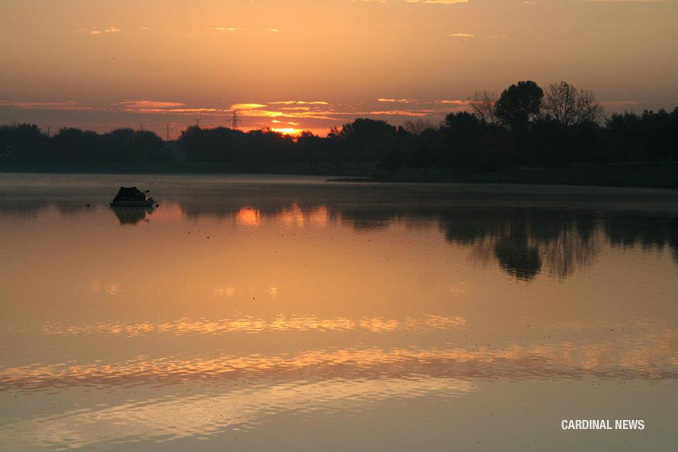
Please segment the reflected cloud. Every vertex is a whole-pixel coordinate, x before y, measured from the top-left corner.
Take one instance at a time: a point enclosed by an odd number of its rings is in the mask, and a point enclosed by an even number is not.
[[[451,285],[449,288],[449,293],[455,296],[460,297],[466,296],[470,291],[471,288],[469,284],[465,282],[462,282]]]
[[[625,334],[612,341],[578,344],[567,342],[553,343],[511,344],[501,350],[488,347],[438,349],[385,349],[377,347],[306,351],[294,355],[266,356],[258,355],[236,356],[228,355],[211,358],[187,358],[173,357],[153,359],[142,357],[129,361],[116,363],[35,365],[0,369],[0,391],[11,390],[35,391],[58,386],[163,384],[167,385],[198,381],[202,382],[239,381],[256,378],[295,381],[307,381],[314,378],[325,379],[404,379],[415,376],[456,379],[487,378],[536,379],[542,378],[578,379],[587,377],[614,380],[678,380],[678,331],[664,328],[656,328],[650,331],[637,331],[635,335]],[[392,327],[387,320],[369,323],[387,330]]]
[[[111,282],[103,283],[98,278],[93,280],[90,284],[90,291],[93,293],[104,293],[113,296],[117,295],[120,292],[121,288],[119,284],[115,282]]]
[[[271,415],[294,412],[309,414],[321,411],[328,413],[351,406],[365,410],[382,400],[412,399],[432,394],[445,398],[457,398],[478,389],[471,382],[451,379],[420,376],[406,379],[357,379],[348,381],[341,379],[318,382],[297,382],[274,385],[234,388],[227,392],[132,401],[116,406],[102,406],[69,411],[53,416],[45,416],[6,424],[0,430],[5,435],[20,438],[30,444],[66,444],[71,448],[89,448],[136,441],[140,438],[163,442],[192,437],[206,438],[230,428],[247,429],[254,427]]]
[[[214,288],[213,292],[214,296],[219,297],[233,298],[236,294],[236,290],[233,285],[229,284],[230,285],[219,285]]]
[[[344,317],[322,318],[312,315],[281,315],[272,318],[245,316],[229,319],[212,320],[206,319],[191,319],[185,318],[172,321],[121,322],[86,324],[64,324],[53,322],[44,325],[42,333],[49,336],[56,335],[79,336],[120,336],[135,337],[159,334],[178,336],[193,334],[205,335],[216,335],[238,333],[299,332],[336,332],[363,331],[369,333],[404,332],[422,332],[432,330],[448,330],[465,326],[467,322],[465,318],[456,316],[427,315],[419,318],[407,317],[401,319],[378,317],[348,318]],[[231,298],[235,296],[236,290],[234,286],[219,286],[214,292],[224,297]],[[97,292],[104,288],[108,292],[110,287],[120,288],[114,284],[102,286],[97,282]],[[277,297],[278,287],[271,287],[269,293],[273,297]]]

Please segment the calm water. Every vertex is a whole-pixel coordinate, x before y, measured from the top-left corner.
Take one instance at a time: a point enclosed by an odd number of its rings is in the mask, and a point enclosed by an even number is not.
[[[671,450],[678,439],[678,194],[660,191],[532,187],[333,184],[318,178],[132,176],[0,175],[0,451],[347,451],[478,451]],[[121,184],[148,188],[161,206],[154,211],[116,212],[107,206]],[[562,419],[644,419],[644,431],[562,431]]]

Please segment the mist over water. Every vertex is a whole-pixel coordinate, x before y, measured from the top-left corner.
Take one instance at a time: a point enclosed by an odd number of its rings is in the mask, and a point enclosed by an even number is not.
[[[678,364],[678,195],[670,191],[563,187],[333,183],[310,177],[242,176],[1,175],[0,184],[0,428],[4,450],[44,451],[51,450],[175,451],[184,450],[576,450],[596,448],[603,450],[667,450],[675,441]],[[561,430],[561,419],[645,419],[645,431],[573,433]],[[114,210],[107,206],[121,185],[149,189],[161,207],[147,210]]]

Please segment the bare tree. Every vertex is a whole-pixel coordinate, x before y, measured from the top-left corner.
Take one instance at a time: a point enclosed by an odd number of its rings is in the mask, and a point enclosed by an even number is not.
[[[595,95],[592,91],[583,90],[579,90],[574,86],[563,81],[563,82],[551,84],[546,90],[543,105],[544,112],[565,126],[568,127],[586,122],[594,122],[598,120],[603,113],[603,109],[597,101]]]
[[[495,106],[498,99],[498,96],[496,92],[484,91],[477,91],[469,98],[470,106],[475,114],[482,122],[492,124],[496,123]]]
[[[420,135],[427,130],[436,128],[434,124],[429,120],[420,118],[413,121],[411,120],[407,121],[403,124],[403,128],[408,132],[414,135]]]

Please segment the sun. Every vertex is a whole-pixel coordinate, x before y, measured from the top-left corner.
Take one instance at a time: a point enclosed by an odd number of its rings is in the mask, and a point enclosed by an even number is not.
[[[301,134],[301,129],[293,128],[271,128],[272,131],[285,135],[292,135],[297,136]]]

